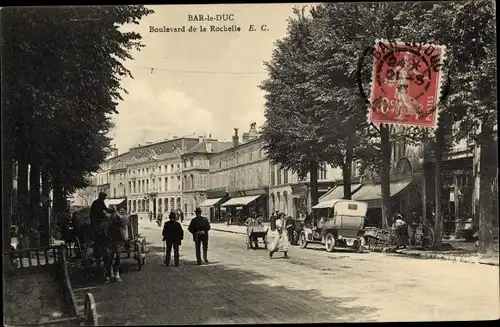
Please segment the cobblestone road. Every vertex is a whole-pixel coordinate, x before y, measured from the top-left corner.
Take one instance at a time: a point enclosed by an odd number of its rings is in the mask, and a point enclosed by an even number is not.
[[[266,250],[247,250],[242,235],[213,231],[211,235],[209,249],[210,265],[195,266],[193,239],[188,234],[181,248],[181,267],[163,267],[161,228],[141,219],[141,225],[151,247],[146,266],[138,272],[132,259],[123,259],[123,283],[100,286],[88,282],[81,276],[74,275],[74,288],[86,288],[95,295],[101,324],[110,325],[245,323],[401,321],[480,320],[499,319],[499,267],[390,256],[378,253],[325,252],[322,247],[303,249],[292,247],[289,259],[282,259],[280,254],[271,260]]]

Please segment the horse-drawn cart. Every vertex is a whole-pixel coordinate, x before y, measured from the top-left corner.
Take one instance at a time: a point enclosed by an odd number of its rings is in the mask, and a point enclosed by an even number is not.
[[[129,216],[119,216],[127,222],[127,230],[128,236],[123,244],[123,252],[127,253],[127,257],[130,258],[134,253],[133,258],[137,261],[139,271],[146,262],[145,252],[146,254],[146,239],[139,234],[138,229],[138,215],[131,215]],[[93,231],[90,226],[90,222],[88,216],[84,214],[77,215],[78,227],[78,231],[75,236],[75,244],[77,248],[77,253],[82,257],[82,261],[81,265],[88,269],[96,260],[96,256],[95,247],[92,241],[93,237],[92,236]]]
[[[125,252],[127,253],[127,257],[130,258],[133,252],[134,255],[134,259],[137,260],[139,271],[146,262],[146,239],[139,234],[138,227],[138,214],[129,216],[131,230],[129,234],[131,236],[129,240],[125,243]]]
[[[261,226],[251,226],[247,227],[246,240],[247,249],[253,248],[254,244],[256,249],[257,247],[258,249],[259,239],[261,239],[265,249],[267,249],[268,241],[267,243],[267,238],[268,228],[264,228],[266,227],[259,225]]]

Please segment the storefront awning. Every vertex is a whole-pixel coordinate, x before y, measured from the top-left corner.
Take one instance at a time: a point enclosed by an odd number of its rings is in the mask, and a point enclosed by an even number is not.
[[[323,196],[319,198],[319,202],[327,201],[335,199],[343,199],[344,197],[344,193],[343,184],[332,189],[325,194]],[[361,186],[361,184],[351,184],[351,195],[357,191]]]
[[[106,206],[115,205],[119,205],[125,201],[125,198],[120,198],[116,199],[106,199],[105,202]]]
[[[215,198],[211,199],[207,199],[198,206],[200,207],[210,207],[215,205],[223,199],[221,198]]]
[[[231,198],[230,200],[221,205],[222,207],[233,206],[241,206],[246,205],[252,202],[258,198],[260,197],[260,195],[256,195],[254,196],[248,196]]]
[[[331,200],[319,202],[319,203],[312,207],[313,209],[317,209],[332,208],[336,201],[337,203],[338,199],[331,199]]]
[[[352,200],[367,202],[369,203],[369,208],[380,208],[382,204],[381,203],[381,184],[371,184],[369,185],[364,185],[352,196]],[[395,182],[390,183],[390,195],[391,197],[395,196],[406,188],[411,182],[410,180]]]

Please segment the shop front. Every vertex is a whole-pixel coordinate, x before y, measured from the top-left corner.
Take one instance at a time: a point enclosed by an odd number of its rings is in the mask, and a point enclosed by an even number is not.
[[[233,223],[242,223],[245,219],[249,217],[251,212],[255,212],[258,217],[262,217],[264,221],[268,219],[268,196],[266,190],[262,189],[258,189],[259,190],[242,191],[229,194],[230,199],[220,205],[222,211],[221,215],[228,219]]]

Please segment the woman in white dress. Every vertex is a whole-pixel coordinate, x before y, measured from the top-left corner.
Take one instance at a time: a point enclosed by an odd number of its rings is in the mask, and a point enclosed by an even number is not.
[[[271,259],[275,252],[284,252],[284,257],[288,259],[288,251],[289,241],[287,233],[285,229],[284,214],[280,214],[280,215],[276,220],[276,233],[270,247],[271,251],[269,252],[269,256]]]

